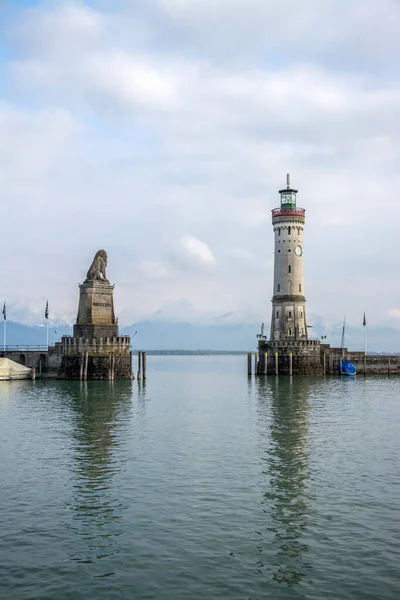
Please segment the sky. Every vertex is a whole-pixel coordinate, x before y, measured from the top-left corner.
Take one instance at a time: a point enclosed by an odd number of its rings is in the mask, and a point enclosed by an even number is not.
[[[95,252],[102,247],[108,252],[108,277],[115,285],[116,309],[121,325],[152,318],[197,323],[269,323],[273,280],[273,236],[270,211],[280,204],[278,190],[284,185],[287,172],[298,191],[298,205],[306,209],[304,240],[305,291],[308,314],[331,324],[342,320],[361,325],[364,309],[371,325],[400,327],[400,202],[400,70],[400,2],[393,0],[154,0],[32,1],[0,0],[0,105],[1,301],[7,301],[9,319],[29,323],[41,321],[47,297],[52,321],[69,324],[76,316],[79,282],[83,282]]]

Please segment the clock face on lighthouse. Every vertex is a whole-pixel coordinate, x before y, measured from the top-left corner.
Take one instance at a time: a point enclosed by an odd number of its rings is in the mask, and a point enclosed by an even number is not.
[[[303,251],[302,252],[302,247],[300,246],[296,246],[294,250],[295,255],[299,257],[302,255]]]

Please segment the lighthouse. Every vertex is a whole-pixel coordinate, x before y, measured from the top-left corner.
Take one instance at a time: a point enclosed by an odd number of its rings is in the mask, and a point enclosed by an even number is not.
[[[297,207],[297,190],[290,186],[290,177],[288,173],[286,180],[286,188],[279,190],[280,198],[280,207],[272,210],[272,222],[274,233],[274,274],[271,323],[270,339],[275,341],[307,339],[307,331],[304,290],[303,261],[303,233],[305,221],[305,209]]]
[[[305,209],[297,206],[297,190],[291,186],[289,174],[286,176],[286,188],[280,190],[280,207],[272,209],[272,224],[274,232],[274,271],[271,324],[269,340],[264,333],[264,327],[260,328],[262,333],[257,335],[258,341],[257,374],[307,375],[316,375],[325,372],[324,352],[318,339],[308,339],[303,268],[303,234],[305,222]]]

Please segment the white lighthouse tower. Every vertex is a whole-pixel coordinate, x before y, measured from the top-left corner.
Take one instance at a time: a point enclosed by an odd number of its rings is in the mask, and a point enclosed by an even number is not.
[[[303,233],[305,221],[305,209],[297,207],[297,190],[291,187],[289,174],[287,175],[286,188],[280,190],[280,207],[272,210],[272,223],[274,231],[274,274],[270,338],[264,335],[264,329],[262,325],[261,334],[257,334],[258,342],[257,374],[308,375],[317,375],[325,372],[325,354],[318,339],[308,339],[304,289],[303,264]]]
[[[285,189],[280,190],[280,207],[272,210],[272,221],[275,237],[274,268],[274,280],[270,339],[276,341],[307,340],[307,331],[304,290],[303,263],[303,243],[302,238],[305,221],[305,209],[297,207],[296,196],[298,191],[290,186],[290,176],[287,175],[287,185]]]

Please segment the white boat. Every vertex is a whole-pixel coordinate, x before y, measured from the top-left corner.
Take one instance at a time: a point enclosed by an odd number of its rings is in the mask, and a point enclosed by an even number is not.
[[[9,380],[13,380],[28,379],[32,373],[32,369],[18,363],[7,358],[0,358],[0,381]]]

